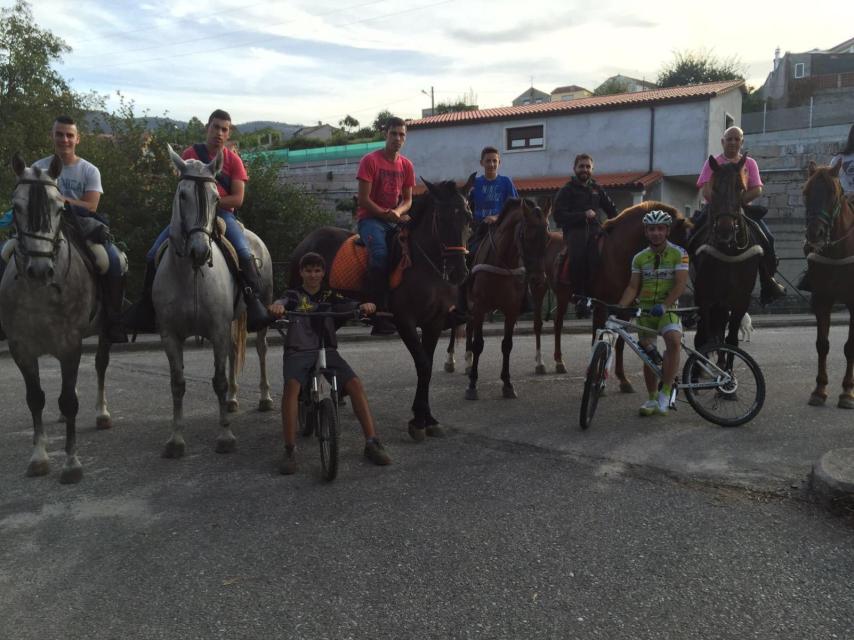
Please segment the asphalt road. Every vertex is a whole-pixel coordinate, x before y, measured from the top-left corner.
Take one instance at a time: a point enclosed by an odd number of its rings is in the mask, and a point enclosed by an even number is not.
[[[512,361],[518,400],[501,399],[499,339],[489,337],[477,403],[463,400],[466,377],[443,372],[437,356],[432,397],[433,413],[450,429],[449,437],[415,445],[405,432],[416,378],[408,354],[397,339],[346,343],[341,350],[365,381],[381,434],[395,461],[391,467],[375,468],[362,459],[357,425],[349,409],[343,411],[344,440],[339,478],[329,485],[320,481],[318,456],[312,440],[301,449],[301,472],[292,478],[276,475],[279,414],[255,412],[257,369],[251,352],[243,379],[241,411],[233,416],[238,452],[222,456],[213,452],[216,427],[209,352],[195,349],[186,355],[188,457],[178,461],[161,459],[160,448],[168,436],[171,408],[166,357],[160,352],[137,351],[115,354],[109,373],[109,400],[116,427],[107,433],[94,430],[94,365],[91,353],[83,358],[79,444],[86,475],[79,486],[58,484],[65,427],[55,422],[59,383],[56,363],[43,360],[42,380],[47,394],[52,474],[36,479],[23,477],[30,451],[31,428],[22,382],[10,358],[0,359],[0,486],[0,638],[632,638],[854,638],[852,524],[804,501],[800,488],[814,461],[828,449],[854,446],[854,412],[805,405],[816,372],[811,329],[758,329],[748,347],[765,371],[769,399],[756,421],[726,430],[703,421],[686,404],[666,419],[636,417],[642,395],[607,394],[591,431],[578,430],[577,415],[589,343],[584,336],[569,336],[563,346],[569,374],[533,375],[533,339],[519,338]],[[832,329],[831,377],[835,393],[841,381],[843,329]],[[280,348],[275,348],[270,367],[274,388],[281,385]],[[639,367],[633,361],[628,369],[640,387]]]

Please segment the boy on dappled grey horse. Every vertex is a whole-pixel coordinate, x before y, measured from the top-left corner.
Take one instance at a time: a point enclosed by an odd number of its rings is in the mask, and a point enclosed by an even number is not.
[[[195,159],[209,164],[219,153],[223,153],[223,168],[216,177],[216,185],[220,198],[217,216],[225,221],[225,236],[237,251],[247,309],[247,322],[250,332],[269,325],[268,313],[258,297],[263,288],[258,268],[242,227],[236,219],[235,211],[243,202],[248,175],[240,157],[226,146],[231,130],[231,116],[225,111],[218,109],[211,113],[206,128],[206,141],[186,148],[181,156],[183,160]],[[160,234],[146,256],[146,269],[142,299],[126,314],[128,327],[139,332],[155,332],[155,314],[151,296],[155,273],[155,258],[161,246],[169,237],[168,225]]]
[[[104,302],[104,334],[114,343],[127,342],[127,337],[121,326],[121,312],[124,293],[124,276],[120,252],[111,241],[109,229],[104,219],[96,214],[100,198],[103,193],[100,172],[95,165],[76,155],[76,148],[80,141],[80,135],[75,121],[68,116],[61,115],[54,120],[51,133],[55,154],[41,159],[32,166],[44,171],[48,169],[55,155],[62,160],[62,170],[57,179],[58,188],[65,201],[66,208],[75,214],[73,220],[82,237],[91,243],[103,246],[108,258],[108,265],[101,279]],[[3,252],[4,260],[0,260],[0,281],[3,274],[8,256]],[[0,340],[5,337],[0,328]]]

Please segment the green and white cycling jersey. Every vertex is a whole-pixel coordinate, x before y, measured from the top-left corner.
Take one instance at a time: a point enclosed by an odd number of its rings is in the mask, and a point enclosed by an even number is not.
[[[689,256],[683,248],[668,241],[664,250],[660,253],[656,252],[649,247],[636,254],[632,261],[632,274],[641,274],[640,292],[638,296],[639,306],[643,311],[647,311],[653,306],[664,302],[674,286],[676,271],[689,270]]]

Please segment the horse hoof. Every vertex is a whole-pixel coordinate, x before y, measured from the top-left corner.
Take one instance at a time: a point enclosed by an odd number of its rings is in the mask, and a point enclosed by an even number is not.
[[[437,438],[442,438],[446,436],[446,432],[442,427],[437,424],[427,426],[425,430],[427,436]]]
[[[60,484],[77,484],[83,479],[83,471],[82,466],[77,466],[67,467],[62,470],[60,477]]]
[[[412,422],[410,422],[408,428],[408,432],[410,436],[413,440],[417,442],[421,442],[425,440],[426,436],[426,427],[418,427]]]
[[[454,363],[445,362],[444,367],[444,371],[448,373],[452,373],[455,371],[455,367]]]
[[[478,392],[476,388],[467,388],[465,394],[465,399],[470,400],[478,400]]]
[[[27,467],[26,476],[29,477],[36,477],[48,475],[50,466],[49,462],[46,458],[45,460],[31,461]]]
[[[229,400],[226,404],[226,408],[228,413],[234,413],[238,411],[239,406],[239,402],[236,400]]]
[[[258,410],[260,412],[270,412],[273,408],[273,403],[272,399],[263,399],[259,401]]]
[[[535,374],[540,375],[545,375],[547,371],[545,365],[541,364],[535,366]]]
[[[514,399],[518,398],[514,388],[511,384],[503,387],[502,394],[505,399]]]
[[[562,363],[557,363],[555,366],[555,372],[559,374],[566,374],[567,372],[566,366]]]
[[[220,439],[216,441],[215,451],[222,454],[231,453],[236,450],[236,439],[233,438],[229,439]]]
[[[635,393],[635,390],[630,382],[626,381],[620,383],[620,393]]]
[[[176,442],[171,440],[165,444],[161,457],[169,459],[177,459],[182,458],[185,454],[185,450],[186,446],[184,442]]]
[[[838,404],[838,408],[849,409],[854,409],[854,397],[844,394],[839,396]]]
[[[113,428],[113,424],[110,416],[98,416],[96,419],[96,429],[101,430],[105,430]]]
[[[824,406],[826,401],[826,397],[818,394],[813,393],[809,398],[808,405],[813,406]]]

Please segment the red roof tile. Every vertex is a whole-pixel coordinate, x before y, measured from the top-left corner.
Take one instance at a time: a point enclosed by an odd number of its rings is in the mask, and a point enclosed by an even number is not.
[[[594,176],[597,183],[607,189],[624,189],[637,190],[646,189],[663,178],[663,174],[657,170],[652,172],[630,172],[603,174],[598,174]],[[518,192],[523,193],[557,190],[569,180],[569,176],[561,176],[534,178],[514,178],[513,182]]]
[[[556,115],[565,113],[601,110],[625,107],[634,107],[652,104],[693,101],[720,95],[743,86],[744,80],[733,80],[696,85],[673,87],[639,92],[581,98],[570,101],[549,102],[518,106],[504,107],[442,114],[408,121],[409,129],[450,126],[476,122],[524,118],[543,115]]]

